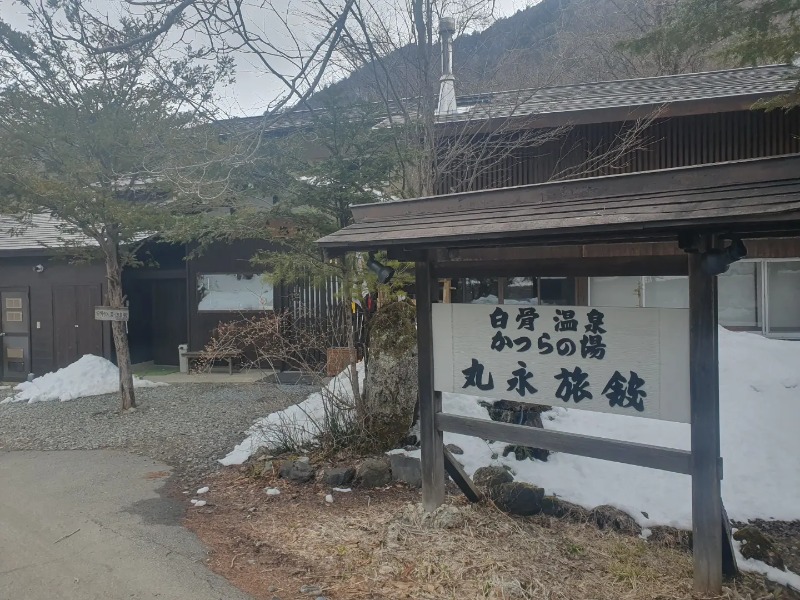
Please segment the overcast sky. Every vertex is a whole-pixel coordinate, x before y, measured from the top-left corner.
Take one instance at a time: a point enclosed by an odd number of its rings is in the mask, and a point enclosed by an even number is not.
[[[283,90],[282,85],[278,79],[267,73],[253,59],[242,53],[237,56],[236,84],[220,90],[222,108],[227,112],[234,115],[246,116],[261,114]],[[1,15],[3,20],[17,28],[25,28],[27,21],[24,12],[15,0],[0,0]],[[299,39],[313,44],[314,30],[305,25],[300,11],[295,9],[298,3],[290,4],[291,0],[278,0],[286,3],[290,21],[297,21],[291,25]],[[275,15],[253,8],[249,16],[253,27],[265,33],[274,35],[276,30],[273,21]],[[536,4],[538,0],[496,0],[497,16],[507,16],[532,4]],[[117,0],[95,0],[100,6],[107,6],[111,11]]]

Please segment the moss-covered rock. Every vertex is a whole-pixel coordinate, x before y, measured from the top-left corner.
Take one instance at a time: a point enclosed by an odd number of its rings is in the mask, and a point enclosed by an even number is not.
[[[382,308],[371,318],[368,331],[368,345],[367,372],[364,390],[366,412],[364,424],[373,444],[372,449],[378,451],[395,447],[406,435],[413,422],[418,392],[417,374],[418,370],[416,336],[416,308],[410,304],[397,301]]]
[[[516,515],[527,516],[539,514],[542,510],[542,501],[544,497],[544,490],[536,486],[527,483],[519,482],[502,483],[495,491],[493,498],[498,507],[505,512]]]
[[[741,546],[740,550],[743,557],[749,559],[754,559],[781,570],[785,570],[784,560],[777,548],[773,540],[754,526],[748,525],[736,531],[733,535],[734,539],[741,542]]]
[[[492,497],[496,489],[501,485],[505,483],[509,483],[513,481],[513,477],[509,471],[501,467],[492,466],[494,467],[481,467],[476,470],[473,476],[473,481],[476,486],[483,489]]]

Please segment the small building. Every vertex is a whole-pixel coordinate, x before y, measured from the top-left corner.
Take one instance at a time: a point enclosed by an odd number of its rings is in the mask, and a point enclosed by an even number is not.
[[[11,219],[0,220],[0,342],[2,346],[0,381],[22,381],[31,373],[38,375],[66,366],[87,353],[115,360],[110,324],[94,319],[94,308],[103,305],[106,289],[105,266],[99,261],[70,262],[75,253],[65,247],[58,220],[42,215],[35,216],[28,227],[22,229]],[[179,365],[178,345],[186,344],[191,352],[202,350],[219,324],[233,319],[292,307],[294,290],[272,285],[253,269],[249,261],[255,253],[268,247],[265,242],[245,241],[215,247],[190,261],[186,246],[149,241],[142,248],[152,266],[126,269],[123,274],[123,287],[129,303],[130,315],[128,331],[133,363],[152,362],[159,365]],[[91,245],[76,238],[67,240],[70,244]]]

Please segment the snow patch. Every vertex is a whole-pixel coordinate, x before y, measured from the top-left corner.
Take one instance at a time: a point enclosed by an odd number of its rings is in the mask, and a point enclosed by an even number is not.
[[[208,492],[210,488],[208,486],[204,486],[197,490],[196,493],[197,495],[201,495],[206,493]]]
[[[800,575],[794,573],[788,570],[783,571],[755,559],[745,559],[741,553],[741,542],[734,540],[734,551],[738,567],[743,571],[747,571],[764,575],[767,579],[796,591],[800,592]]]
[[[0,404],[15,402],[24,402],[31,403],[43,401],[67,401],[85,397],[113,393],[119,391],[119,368],[104,358],[87,354],[68,366],[26,382],[18,384],[14,389],[17,393],[1,401]],[[154,382],[134,376],[134,388],[163,386],[168,384]]]
[[[218,461],[224,466],[239,465],[243,463],[258,450],[265,447],[272,448],[280,445],[287,435],[297,442],[312,442],[320,432],[320,425],[324,423],[326,416],[325,394],[340,399],[352,399],[349,367],[340,373],[327,384],[325,391],[315,392],[311,394],[302,402],[257,420],[248,431],[248,437],[227,455]],[[363,361],[357,364],[358,376],[362,390],[365,374]]]
[[[276,488],[265,488],[264,492],[265,491],[266,495],[271,496],[276,496],[281,494],[280,490]]]
[[[800,418],[800,369],[800,343],[766,338],[752,333],[732,332],[720,327],[720,378],[721,448],[724,461],[723,498],[729,517],[742,522],[757,518],[792,521],[800,518],[800,474],[794,462],[785,458],[800,455],[800,439],[795,430]],[[502,457],[504,442],[489,443],[474,437],[445,433],[443,442],[455,444],[465,451],[458,458],[470,476],[481,466],[504,465],[511,469],[516,479],[543,487],[547,492],[588,508],[608,503],[628,513],[644,528],[662,524],[691,530],[691,481],[690,476],[561,453],[551,454],[548,461],[517,461],[513,455]],[[545,429],[682,449],[690,449],[690,426],[685,424],[562,408],[555,408],[542,414]],[[444,393],[443,412],[489,420],[489,415],[477,397]],[[418,458],[420,451],[400,452]]]

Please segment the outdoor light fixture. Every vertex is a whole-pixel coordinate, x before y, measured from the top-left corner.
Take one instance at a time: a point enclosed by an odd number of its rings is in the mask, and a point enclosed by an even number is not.
[[[729,245],[721,249],[713,249],[706,252],[702,255],[702,269],[709,275],[718,275],[727,272],[731,264],[747,256],[747,250],[742,240],[738,238],[734,238]]]
[[[395,270],[392,268],[382,264],[375,259],[373,252],[370,252],[367,263],[367,268],[375,274],[379,283],[381,284],[385,284],[389,283],[395,274]]]

